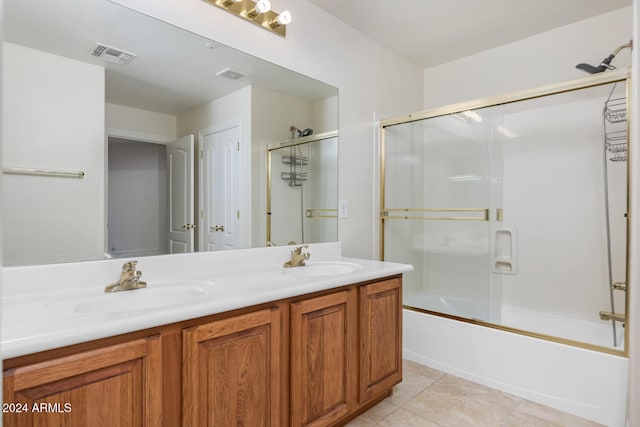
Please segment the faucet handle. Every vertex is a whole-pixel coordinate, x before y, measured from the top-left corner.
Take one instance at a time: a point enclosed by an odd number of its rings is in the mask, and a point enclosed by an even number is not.
[[[130,271],[135,271],[136,266],[138,262],[137,260],[132,260],[124,263],[122,267],[122,271],[127,271],[132,270]]]

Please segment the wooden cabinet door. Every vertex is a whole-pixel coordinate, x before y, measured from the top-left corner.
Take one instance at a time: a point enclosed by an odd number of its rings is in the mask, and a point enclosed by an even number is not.
[[[183,427],[266,426],[281,427],[284,414],[281,407],[282,384],[281,335],[281,311],[279,306],[204,324],[183,330]]]
[[[355,402],[357,390],[357,338],[357,317],[356,294],[354,288],[328,295],[297,302],[291,305],[290,328],[291,339],[290,344],[291,357],[290,376],[290,413],[291,427],[306,426],[328,426],[351,411]]]
[[[360,325],[360,390],[359,399],[361,403],[379,395],[401,381],[402,377],[402,345],[401,341],[402,333],[402,308],[401,279],[395,278],[359,287]]]
[[[3,380],[4,402],[8,411],[3,414],[4,426],[57,426],[66,427],[107,426],[145,426],[154,427],[161,424],[162,384],[161,365],[161,340],[156,336],[71,355],[5,371]]]

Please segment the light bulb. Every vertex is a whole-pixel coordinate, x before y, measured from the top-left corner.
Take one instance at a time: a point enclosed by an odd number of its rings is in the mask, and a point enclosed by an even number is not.
[[[270,22],[269,25],[271,29],[274,29],[282,25],[286,25],[290,23],[291,21],[291,15],[289,11],[283,11],[278,15],[276,19]]]
[[[266,13],[267,12],[271,9],[271,5],[269,1],[267,0],[261,0],[256,3],[255,10],[258,14]]]
[[[276,20],[278,24],[283,25],[288,25],[291,21],[291,15],[289,11],[285,10],[279,14]]]
[[[252,19],[253,18],[257,16],[258,14],[262,14],[267,12],[271,9],[271,5],[269,1],[267,0],[261,0],[256,3],[254,8],[248,12],[247,13],[247,17]]]

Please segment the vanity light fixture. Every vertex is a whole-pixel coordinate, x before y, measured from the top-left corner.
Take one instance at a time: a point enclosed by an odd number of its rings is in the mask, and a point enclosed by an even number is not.
[[[286,32],[286,27],[292,20],[290,12],[286,11],[279,13],[271,10],[271,4],[269,0],[204,0],[218,7],[241,18],[279,35],[285,38]]]
[[[222,7],[228,8],[234,4],[234,3],[238,3],[242,1],[243,0],[225,0],[222,5],[224,6]]]

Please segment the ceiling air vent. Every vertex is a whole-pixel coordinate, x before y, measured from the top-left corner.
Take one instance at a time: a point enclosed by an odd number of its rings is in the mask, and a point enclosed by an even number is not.
[[[242,73],[229,68],[226,68],[216,73],[216,76],[219,76],[227,78],[234,80],[238,80],[246,76]]]
[[[97,42],[97,47],[90,51],[91,56],[99,57],[105,60],[119,64],[123,65],[128,63],[133,60],[136,56],[136,54],[129,52],[103,44]]]

